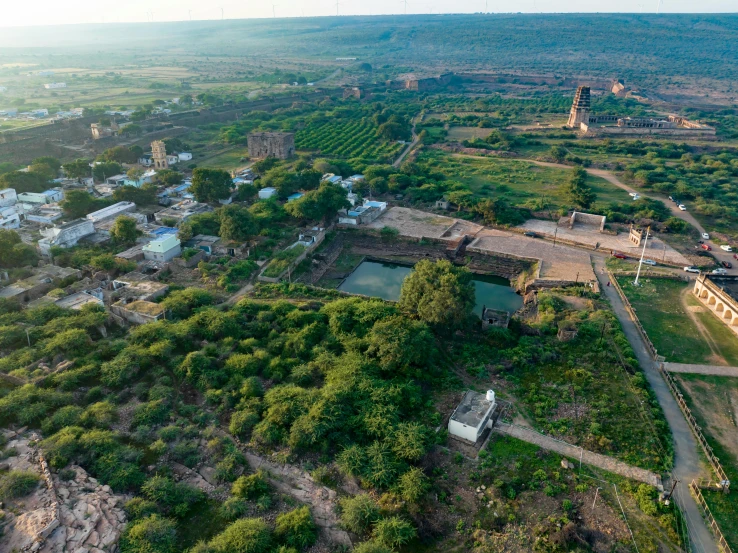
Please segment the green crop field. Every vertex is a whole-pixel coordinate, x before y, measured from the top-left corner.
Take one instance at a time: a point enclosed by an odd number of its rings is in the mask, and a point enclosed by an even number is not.
[[[368,119],[334,122],[328,121],[309,125],[296,133],[295,142],[297,149],[318,151],[320,154],[346,158],[359,157],[374,159],[385,162],[392,161],[397,154],[401,151],[402,145],[396,142],[380,139],[377,135],[377,126]]]

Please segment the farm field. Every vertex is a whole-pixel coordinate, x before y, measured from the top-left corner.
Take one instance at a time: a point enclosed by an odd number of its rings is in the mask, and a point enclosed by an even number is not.
[[[733,482],[738,481],[738,378],[701,375],[675,374],[679,386],[698,423],[702,428],[709,443],[719,458],[729,479]],[[715,492],[702,492],[727,541],[734,550],[738,550],[738,496],[734,490],[728,495]]]
[[[702,306],[691,294],[692,285],[680,281],[653,278],[649,279],[642,279],[642,286],[637,288],[632,285],[633,277],[616,277],[635,310],[648,335],[660,354],[665,356],[667,361],[685,363],[727,365],[738,365],[738,340],[735,335]]]
[[[563,191],[563,186],[569,178],[571,170],[538,166],[528,162],[489,157],[479,157],[433,151],[425,153],[420,158],[427,161],[437,170],[444,173],[448,179],[463,182],[477,197],[484,198],[503,196],[513,205],[537,210],[549,203],[551,210],[569,206]],[[597,195],[596,206],[624,200],[625,193],[599,177],[587,176],[587,183]]]
[[[366,119],[336,122],[325,122],[317,124],[310,124],[304,129],[296,132],[295,143],[297,150],[308,150],[317,151],[322,155],[326,155],[345,158],[362,157],[388,163],[402,150],[402,144],[378,138],[376,134],[377,126]]]

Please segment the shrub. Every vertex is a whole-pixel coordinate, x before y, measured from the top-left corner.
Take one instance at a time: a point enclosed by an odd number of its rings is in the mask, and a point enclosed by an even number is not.
[[[392,549],[391,549],[380,543],[375,541],[368,541],[362,543],[358,545],[353,549],[353,553],[392,553]]]
[[[124,509],[130,521],[133,520],[144,518],[157,513],[158,509],[155,502],[139,497],[135,497],[124,504]]]
[[[122,553],[173,553],[177,552],[176,543],[176,527],[174,521],[155,515],[151,515],[127,526],[121,537],[120,544]]]
[[[222,504],[219,510],[221,516],[227,520],[234,520],[239,518],[248,512],[249,505],[248,502],[243,499],[235,497],[230,497]]]
[[[423,497],[427,491],[430,485],[427,478],[421,469],[414,467],[401,476],[399,482],[400,494],[403,499],[411,503],[415,503]]]
[[[416,531],[411,523],[397,516],[395,516],[379,520],[374,527],[372,534],[373,539],[386,546],[392,548],[396,548],[407,543],[416,536]]]
[[[276,517],[275,534],[278,539],[287,545],[302,549],[310,546],[314,544],[317,538],[317,530],[308,506],[304,506],[282,514]]]
[[[269,550],[272,542],[270,529],[262,519],[241,519],[231,524],[220,534],[211,540],[208,544],[208,551],[215,553],[263,553]]]
[[[362,535],[368,532],[373,524],[379,519],[380,515],[379,507],[373,499],[367,494],[360,494],[355,496],[345,498],[340,500],[341,513],[340,518],[343,525],[347,530],[358,535]]]
[[[0,500],[4,501],[25,496],[32,492],[38,485],[40,478],[36,473],[28,471],[13,470],[4,475],[0,476]]]
[[[205,495],[201,490],[192,486],[182,483],[176,483],[169,479],[161,476],[154,476],[147,481],[141,488],[141,492],[149,499],[156,502],[163,510],[167,514],[173,514],[180,518],[186,516],[192,506],[196,503],[204,499]]]
[[[251,410],[245,410],[243,411],[236,411],[232,414],[229,426],[230,433],[241,438],[247,439],[250,435],[254,427],[260,420],[259,414]]]
[[[239,477],[234,483],[231,490],[232,494],[238,497],[249,499],[255,499],[269,492],[270,488],[264,472],[260,470],[251,475]]]

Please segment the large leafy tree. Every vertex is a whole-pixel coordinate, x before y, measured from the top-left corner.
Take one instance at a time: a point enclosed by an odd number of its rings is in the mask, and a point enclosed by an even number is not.
[[[137,159],[136,153],[129,148],[124,146],[116,146],[107,150],[106,150],[99,156],[99,160],[103,161],[123,163],[135,163]]]
[[[113,241],[120,244],[133,244],[140,233],[136,227],[136,220],[127,216],[120,216],[115,221],[113,225],[110,229],[110,236]]]
[[[18,233],[12,230],[0,229],[0,267],[5,268],[11,268],[20,267],[28,265],[35,265],[38,259],[35,249],[31,246],[23,243]]]
[[[347,192],[342,188],[328,183],[324,183],[316,190],[308,192],[301,198],[285,205],[285,210],[294,217],[303,218],[315,221],[324,220],[328,220],[334,217],[339,210],[351,206],[347,199]]]
[[[123,167],[117,162],[102,162],[95,165],[91,171],[96,182],[104,182],[108,178],[121,173]]]
[[[567,195],[570,201],[577,207],[586,209],[590,207],[596,199],[596,195],[592,189],[587,185],[587,174],[585,170],[580,167],[573,168],[568,181],[564,185],[564,191]]]
[[[66,192],[65,199],[60,203],[66,216],[70,218],[79,218],[109,205],[111,202],[107,200],[94,198],[87,192],[83,190],[70,190]]]
[[[33,172],[28,172],[12,171],[0,176],[0,189],[11,188],[15,189],[17,193],[30,192],[43,192],[48,186],[48,179],[46,175]]]
[[[245,208],[235,205],[229,205],[220,209],[218,214],[220,221],[220,237],[226,240],[240,241],[244,241],[257,232],[258,226],[252,214]]]
[[[230,194],[233,185],[231,176],[228,172],[218,169],[198,168],[193,171],[192,184],[190,190],[199,202],[213,202],[218,200],[227,198]]]
[[[66,163],[62,166],[67,177],[78,180],[84,178],[89,177],[91,173],[91,168],[88,161],[84,159],[78,159],[74,161]]]
[[[399,305],[403,310],[436,327],[448,329],[459,327],[469,316],[475,304],[475,292],[471,273],[468,269],[455,266],[447,260],[432,261],[423,260],[416,264],[413,272],[405,278],[401,290]]]
[[[116,202],[125,201],[129,201],[134,203],[139,206],[144,205],[151,205],[156,203],[157,186],[151,184],[147,184],[139,188],[132,186],[123,186],[116,188],[113,194],[113,198]]]
[[[301,183],[297,173],[292,172],[283,167],[276,167],[267,171],[262,180],[263,187],[272,187],[276,189],[279,197],[285,199],[290,195],[297,191],[300,187]]]

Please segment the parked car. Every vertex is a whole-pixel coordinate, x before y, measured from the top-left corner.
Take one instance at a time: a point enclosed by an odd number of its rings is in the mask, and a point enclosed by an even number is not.
[[[721,245],[720,248],[725,251],[728,252],[732,252],[732,247],[728,245]]]
[[[734,254],[733,257],[734,259],[738,260],[738,254]]]
[[[718,268],[711,271],[711,274],[718,274],[722,275],[727,274],[727,270],[724,268]]]
[[[685,211],[687,210],[686,206],[682,205],[684,204],[679,204],[678,207],[681,211]]]
[[[712,250],[711,246],[710,246],[707,244],[702,244],[701,247],[703,250],[710,251]]]
[[[728,269],[732,269],[732,263],[731,263],[727,261],[722,261],[721,263],[724,268]]]
[[[702,233],[702,235],[701,235],[704,240],[709,240],[710,238],[709,234],[707,233]]]
[[[635,194],[632,196],[633,200],[637,200],[640,199],[640,195],[639,194]]]
[[[667,198],[671,201],[674,201],[674,198],[671,196],[670,196]]]
[[[643,263],[651,266],[655,266],[658,264],[653,260],[649,259],[645,259],[644,258]]]
[[[684,267],[684,269],[685,272],[694,273],[700,273],[700,270],[695,266],[688,266]]]
[[[617,252],[614,252],[612,255],[613,257],[621,259],[627,259],[627,257],[625,254]]]
[[[535,232],[529,231],[524,233],[524,236],[535,238],[538,238],[538,236]]]

